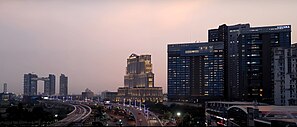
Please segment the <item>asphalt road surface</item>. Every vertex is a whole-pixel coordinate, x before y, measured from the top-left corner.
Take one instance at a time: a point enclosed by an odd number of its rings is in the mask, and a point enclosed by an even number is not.
[[[83,122],[87,119],[90,114],[91,114],[92,110],[89,106],[82,104],[76,104],[72,106],[75,108],[71,113],[69,113],[67,117],[49,126],[69,126],[71,124],[76,124],[80,123],[82,125]]]
[[[117,106],[123,109],[127,109],[134,115],[136,123],[136,126],[149,126],[149,125],[144,113],[142,113],[144,112],[136,108],[127,106],[124,106],[120,104],[112,104],[113,106]]]

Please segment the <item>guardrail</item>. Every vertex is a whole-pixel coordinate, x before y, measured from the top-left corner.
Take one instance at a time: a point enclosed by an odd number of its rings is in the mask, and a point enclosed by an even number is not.
[[[159,117],[152,112],[150,111],[147,111],[154,116],[158,121],[161,125],[162,126],[164,126],[160,119],[158,118]]]
[[[75,108],[74,109],[72,112],[71,112],[66,115],[68,116],[72,114],[76,111],[76,106],[75,106],[71,104],[68,105],[70,105]]]
[[[92,110],[89,106],[82,104],[81,105],[89,110],[89,112],[85,115],[82,117],[82,122],[85,122],[86,118],[89,117],[90,113],[91,115]]]

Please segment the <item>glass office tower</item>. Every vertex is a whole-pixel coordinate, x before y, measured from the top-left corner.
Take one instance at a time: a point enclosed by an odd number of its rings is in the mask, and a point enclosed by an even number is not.
[[[291,43],[291,26],[289,25],[272,26],[264,27],[252,27],[248,24],[240,24],[236,25],[228,26],[224,24],[217,29],[210,29],[208,32],[208,39],[210,42],[223,41],[224,43],[225,76],[225,80],[224,85],[225,86],[224,95],[226,100],[255,100],[264,101],[269,103],[273,103],[273,83],[274,81],[273,76],[271,56],[273,48],[277,47],[281,47],[285,48],[290,47]]]
[[[221,99],[223,97],[224,83],[224,51],[223,53],[224,46],[223,42],[206,42],[202,43],[193,43],[171,44],[168,45],[168,89],[168,99],[172,101],[183,101],[196,102],[210,99],[215,100]]]

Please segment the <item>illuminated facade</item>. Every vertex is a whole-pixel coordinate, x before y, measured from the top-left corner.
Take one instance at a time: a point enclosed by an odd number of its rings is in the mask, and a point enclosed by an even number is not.
[[[239,75],[240,93],[240,97],[244,99],[249,101],[256,100],[263,102],[270,103],[270,104],[274,103],[274,77],[273,64],[272,66],[273,60],[273,48],[281,47],[282,48],[291,48],[291,25],[286,25],[284,26],[280,26],[258,27],[253,27],[249,29],[243,30],[241,34],[238,39],[239,41],[239,54],[238,52],[239,60],[239,68],[240,72]]]
[[[208,30],[208,41],[211,42],[224,42],[224,93],[224,97],[229,100],[233,100],[234,98],[239,99],[237,98],[241,99],[240,93],[239,74],[240,73],[238,51],[239,53],[239,42],[238,38],[242,31],[242,30],[251,28],[249,24],[240,24],[228,26],[225,24],[221,25],[220,25],[218,29],[212,29]]]
[[[127,87],[131,88],[138,87],[154,87],[154,74],[152,73],[152,69],[151,56],[149,55],[143,55],[139,56],[135,54],[131,54],[127,60],[126,74],[124,77],[124,86]]]
[[[162,87],[158,87],[140,88],[136,88],[120,87],[119,89],[118,87],[118,92],[116,100],[122,102],[124,98],[126,102],[130,101],[130,99],[133,103],[136,99],[137,102],[143,102],[147,101],[154,102],[163,102],[163,98]]]
[[[272,58],[271,54],[273,53],[272,49],[278,47],[286,48],[290,47],[291,43],[291,26],[289,25],[272,26],[262,27],[250,27],[250,24],[240,24],[229,26],[223,24],[217,29],[210,29],[208,32],[208,38],[209,42],[224,42],[224,57],[225,65],[224,63],[225,72],[224,93],[225,99],[232,101],[237,100],[239,101],[244,100],[249,100],[247,101],[256,100],[261,101],[269,103],[273,103],[273,91],[274,81],[273,77],[272,64]]]
[[[126,74],[124,77],[124,87],[122,87],[118,88],[118,93],[115,101],[122,102],[125,100],[128,101],[128,100],[142,102],[148,101],[157,102],[162,102],[163,100],[162,88],[160,87],[155,87],[154,84],[154,74],[152,71],[151,55],[140,55],[132,54],[128,57],[127,61]]]
[[[175,101],[184,101],[195,102],[212,99],[213,100],[219,100],[223,98],[224,82],[224,56],[223,52],[224,46],[223,42],[205,42],[201,43],[194,43],[172,44],[168,44],[168,89],[168,100]]]

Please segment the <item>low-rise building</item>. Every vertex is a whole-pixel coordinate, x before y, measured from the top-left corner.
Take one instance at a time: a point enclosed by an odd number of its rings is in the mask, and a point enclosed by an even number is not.
[[[116,98],[118,94],[118,92],[115,92],[105,91],[101,93],[101,98],[103,101],[108,100],[112,102],[115,102],[116,100]]]
[[[296,120],[297,114],[297,106],[277,106],[273,105],[265,106],[246,106],[248,105],[242,106],[233,106],[228,108],[228,122],[227,126],[254,126],[258,127],[258,126],[262,127],[266,127],[293,126],[297,126],[297,118]]]
[[[120,87],[118,90],[118,94],[116,100],[118,102],[123,102],[125,98],[125,101],[133,101],[134,103],[135,99],[137,102],[143,102],[147,101],[154,102],[163,102],[163,100],[162,87],[156,87],[140,88],[136,88]]]
[[[220,125],[223,126],[227,126],[228,120],[228,109],[233,106],[245,106],[262,105],[268,105],[263,103],[249,102],[235,102],[217,101],[210,101],[205,103],[205,107],[206,125],[209,126],[216,126]]]
[[[92,100],[94,96],[94,93],[90,90],[88,88],[84,91],[86,92],[82,92],[82,99],[86,100],[90,99],[88,100]]]
[[[213,101],[211,102],[206,102],[205,105],[206,122],[206,126],[249,126],[272,127],[297,125],[297,118],[296,120],[297,114],[297,106],[280,106],[270,105],[262,103],[250,102],[227,102]]]

